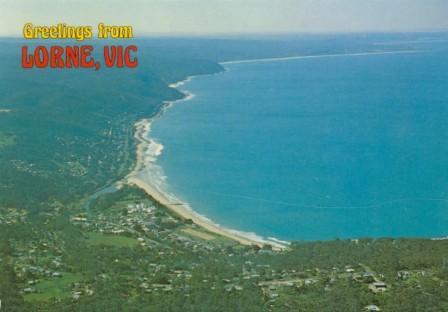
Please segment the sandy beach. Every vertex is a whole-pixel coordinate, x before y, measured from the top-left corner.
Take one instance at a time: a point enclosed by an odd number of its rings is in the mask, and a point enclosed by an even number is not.
[[[142,189],[152,198],[160,204],[169,209],[184,219],[190,219],[199,226],[210,232],[236,241],[243,245],[256,245],[261,247],[264,245],[271,245],[274,250],[282,250],[287,248],[287,243],[272,239],[264,239],[252,233],[239,232],[235,230],[224,228],[205,217],[197,213],[186,204],[177,200],[173,202],[173,199],[162,192],[157,186],[152,183],[150,178],[142,178],[142,173],[148,165],[149,167],[157,156],[161,153],[163,146],[154,142],[150,139],[148,134],[150,130],[152,119],[144,119],[136,123],[135,138],[138,142],[137,149],[137,161],[134,170],[127,176],[126,180],[127,184],[136,186]],[[183,92],[185,97],[177,101],[185,101],[193,97],[193,94]],[[175,88],[183,84],[184,80],[169,86]],[[166,102],[162,111],[176,102]],[[153,118],[158,118],[159,114]]]

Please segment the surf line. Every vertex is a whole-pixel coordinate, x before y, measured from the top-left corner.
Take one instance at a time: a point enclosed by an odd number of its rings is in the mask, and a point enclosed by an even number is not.
[[[261,202],[286,206],[291,206],[300,208],[319,209],[339,209],[343,210],[358,209],[363,209],[378,208],[386,205],[391,204],[402,202],[422,201],[433,202],[443,202],[448,203],[448,198],[404,198],[394,199],[377,203],[367,205],[351,206],[325,206],[305,204],[299,204],[281,201],[272,200],[261,198],[243,195],[225,193],[210,191],[206,191],[198,189],[194,191],[223,197],[234,198],[256,201]]]
[[[399,50],[397,51],[381,51],[371,52],[349,53],[332,54],[312,55],[293,56],[287,57],[265,58],[258,59],[238,60],[220,62],[221,65],[241,64],[246,63],[271,62],[292,60],[299,59],[327,58],[334,57],[357,56],[368,56],[377,55],[400,54],[408,54],[423,53],[423,50]]]

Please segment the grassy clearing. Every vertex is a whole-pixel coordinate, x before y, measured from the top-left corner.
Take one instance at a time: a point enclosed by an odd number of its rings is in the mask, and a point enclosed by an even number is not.
[[[200,231],[190,228],[183,228],[181,231],[188,234],[208,241],[216,239],[216,236]]]
[[[35,286],[37,293],[28,294],[24,295],[25,301],[47,301],[53,298],[61,299],[70,297],[71,293],[71,284],[77,282],[81,280],[81,275],[77,274],[66,273],[61,277],[56,277],[43,281],[39,283]]]
[[[204,240],[211,243],[219,245],[225,245],[234,246],[236,242],[232,240],[227,238],[207,231],[199,227],[194,228],[188,225],[183,227],[177,232],[182,235],[187,236],[193,239],[197,239]]]

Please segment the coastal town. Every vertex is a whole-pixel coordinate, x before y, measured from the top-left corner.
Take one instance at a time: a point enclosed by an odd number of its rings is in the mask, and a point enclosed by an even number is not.
[[[70,248],[57,231],[51,230],[46,232],[34,231],[35,239],[10,241],[14,259],[14,270],[21,286],[21,291],[26,301],[39,302],[50,300],[71,300],[75,302],[95,295],[97,282],[104,282],[113,278],[113,271],[122,266],[128,267],[132,275],[126,274],[129,291],[158,296],[177,292],[188,298],[194,286],[198,283],[212,292],[222,292],[237,295],[250,288],[259,293],[269,310],[283,306],[293,298],[316,292],[330,292],[345,288],[354,288],[368,298],[364,307],[364,311],[382,311],[381,300],[396,289],[410,287],[424,290],[424,284],[437,283],[442,287],[448,287],[448,281],[438,278],[436,272],[430,269],[406,270],[396,271],[394,275],[386,274],[362,263],[351,262],[341,266],[291,265],[280,266],[272,263],[274,258],[290,251],[274,251],[271,246],[243,246],[227,238],[208,232],[191,221],[180,218],[167,209],[156,204],[136,189],[125,189],[120,199],[109,206],[109,202],[99,199],[88,210],[69,215],[67,223],[82,235],[81,239],[87,249],[108,250],[111,254],[105,272],[89,276],[86,272],[80,271],[67,253]],[[212,255],[230,269],[231,274],[204,274],[200,259]],[[27,225],[28,215],[23,211],[11,209],[1,211],[0,224]],[[43,222],[48,225],[65,215],[60,207],[55,204],[54,211],[43,216]],[[185,265],[174,264],[168,260],[183,256],[188,252],[198,259]],[[123,256],[123,252],[128,253],[133,250],[139,254],[153,257],[136,257],[136,263],[129,263]],[[347,243],[354,246],[366,243],[359,240],[352,240]]]

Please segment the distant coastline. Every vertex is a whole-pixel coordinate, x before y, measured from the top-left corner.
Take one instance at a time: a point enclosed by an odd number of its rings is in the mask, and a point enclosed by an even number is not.
[[[254,59],[242,60],[228,61],[220,62],[221,65],[232,64],[254,63],[263,62],[285,61],[289,60],[306,59],[322,58],[331,57],[357,56],[368,56],[377,55],[400,54],[406,54],[421,53],[424,51],[418,50],[400,50],[396,51],[377,51],[371,52],[349,53],[330,54],[312,55],[296,56],[284,57],[266,58]]]

